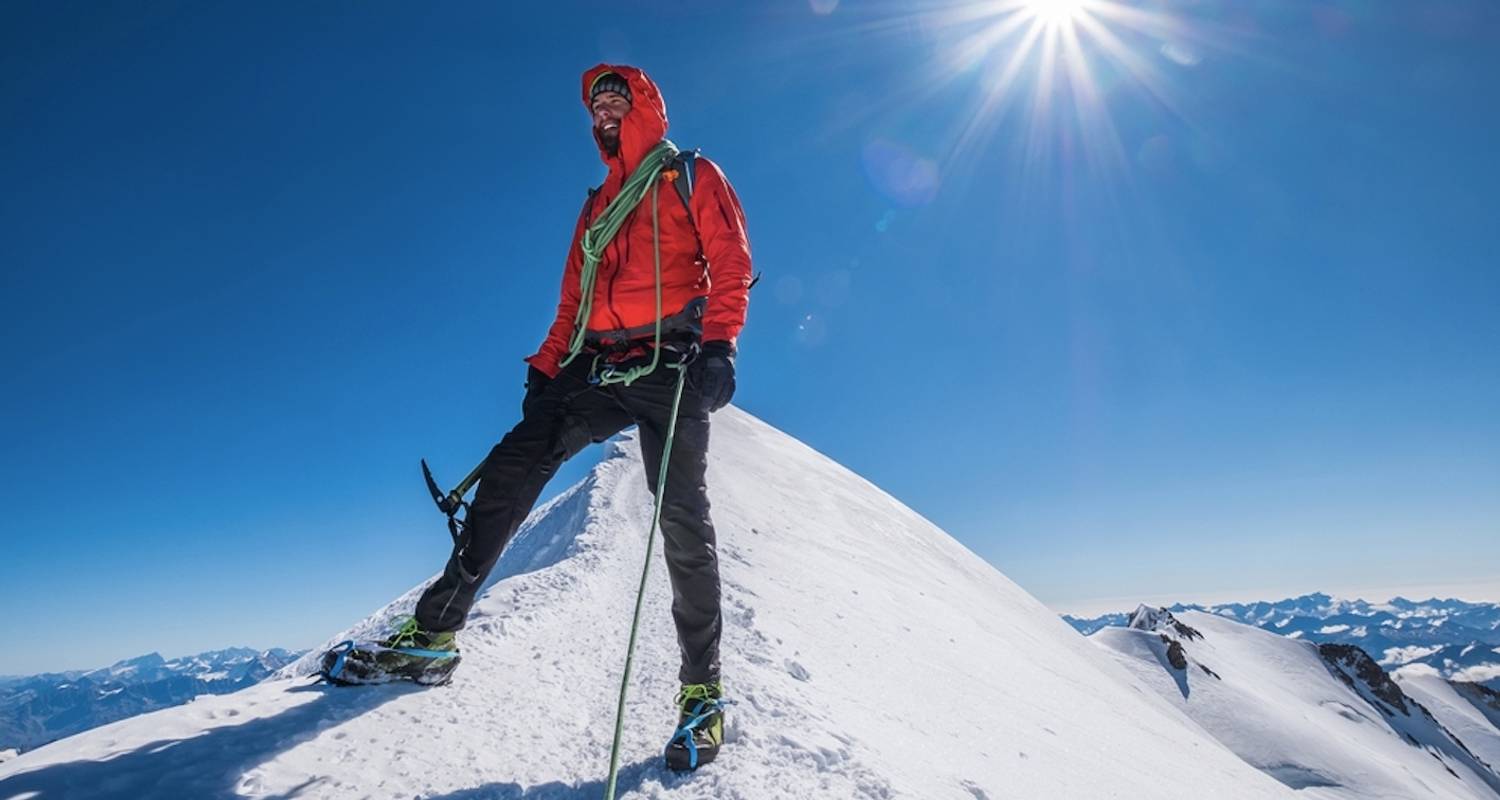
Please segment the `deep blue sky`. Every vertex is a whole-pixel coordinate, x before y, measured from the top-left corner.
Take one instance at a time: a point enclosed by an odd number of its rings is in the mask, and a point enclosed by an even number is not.
[[[552,316],[568,236],[586,188],[603,174],[577,96],[580,72],[602,59],[640,64],[662,85],[678,144],[701,147],[724,167],[745,205],[760,284],[741,343],[739,405],[871,478],[1060,610],[1141,598],[1208,599],[1320,589],[1389,594],[1409,587],[1500,584],[1500,235],[1493,192],[1500,179],[1500,16],[1493,3],[1281,0],[1122,4],[1169,21],[1146,32],[1106,20],[1123,48],[1113,56],[1083,39],[1091,80],[1043,83],[1039,46],[1001,96],[1001,114],[976,114],[1021,37],[964,52],[985,22],[944,23],[965,6],[792,0],[622,8],[621,4],[14,2],[0,8],[0,470],[0,601],[25,646],[0,649],[0,674],[88,666],[155,649],[169,655],[228,645],[307,647],[438,570],[447,536],[418,479],[419,456],[455,480],[516,420],[524,365]]]

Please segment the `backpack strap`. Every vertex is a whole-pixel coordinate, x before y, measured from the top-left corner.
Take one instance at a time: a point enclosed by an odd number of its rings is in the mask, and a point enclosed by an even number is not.
[[[679,151],[669,166],[675,173],[673,184],[688,213],[690,221],[692,219],[691,198],[695,185],[695,179],[696,163],[700,153],[698,149]]]
[[[672,174],[672,182],[677,194],[682,202],[695,237],[698,240],[700,255],[702,251],[702,241],[697,228],[691,205],[691,200],[696,180],[696,164],[700,154],[697,148],[690,150],[681,150],[666,167]]]

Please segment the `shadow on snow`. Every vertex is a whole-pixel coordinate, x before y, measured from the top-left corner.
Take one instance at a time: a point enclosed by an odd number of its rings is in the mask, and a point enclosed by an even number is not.
[[[103,760],[82,760],[53,764],[0,779],[0,797],[24,796],[36,800],[140,800],[144,798],[239,798],[236,787],[245,772],[310,739],[326,728],[351,720],[403,695],[427,689],[407,684],[344,689],[323,684],[307,684],[287,688],[288,693],[318,693],[318,698],[275,714],[235,725],[224,725],[187,738],[156,740]],[[321,782],[314,777],[285,794],[272,798],[291,798]]]
[[[525,787],[515,783],[493,783],[478,787],[463,789],[440,795],[423,795],[423,800],[595,800],[603,795],[606,781],[602,779],[574,785],[552,782]],[[649,779],[655,779],[667,789],[692,779],[690,775],[675,773],[666,769],[660,756],[637,761],[621,767],[616,786],[619,795],[641,789]]]
[[[245,773],[329,729],[360,716],[404,695],[433,689],[402,683],[353,689],[314,683],[289,687],[287,693],[317,693],[316,699],[269,716],[234,725],[224,725],[187,738],[159,739],[102,760],[81,760],[52,764],[0,779],[0,798],[25,797],[29,800],[142,800],[149,798],[228,800],[244,797],[237,790]],[[421,795],[426,800],[589,800],[603,795],[604,778],[576,785],[553,781],[528,787],[509,782],[498,782],[439,795]],[[691,778],[666,769],[659,755],[622,766],[616,788],[622,794],[639,789],[652,779],[669,789]],[[280,800],[317,795],[325,779],[313,776],[282,794],[258,795],[269,800]]]

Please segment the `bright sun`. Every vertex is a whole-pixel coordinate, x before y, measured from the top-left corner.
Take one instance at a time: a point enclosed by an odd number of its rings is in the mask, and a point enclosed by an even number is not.
[[[1038,20],[1050,27],[1060,26],[1071,23],[1079,18],[1084,12],[1086,0],[1025,0],[1024,4],[1027,11]]]

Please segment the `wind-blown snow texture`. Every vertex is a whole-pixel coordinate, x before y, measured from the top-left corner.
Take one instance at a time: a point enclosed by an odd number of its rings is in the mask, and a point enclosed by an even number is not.
[[[1445,717],[1430,712],[1400,689],[1369,655],[1354,646],[1298,641],[1209,613],[1188,610],[1175,616],[1163,609],[1149,615],[1143,608],[1132,617],[1130,628],[1106,627],[1089,638],[1248,762],[1312,798],[1452,798],[1497,800],[1500,780],[1486,762],[1444,725]]]
[[[732,407],[715,416],[709,478],[724,584],[723,672],[730,697],[726,745],[718,761],[687,777],[660,768],[661,749],[670,731],[678,659],[660,553],[655,554],[624,737],[622,798],[908,798],[966,800],[997,798],[1290,798],[1291,791],[1241,761],[996,570],[915,513],[847,469]],[[96,729],[0,764],[0,799],[35,791],[40,798],[251,797],[595,798],[602,795],[616,692],[651,508],[636,442],[628,435],[585,480],[534,513],[504,557],[460,639],[465,657],[452,685],[426,690],[404,685],[339,689],[294,676]],[[413,605],[420,586],[329,642],[373,632]],[[286,672],[305,676],[313,664],[307,658]]]

